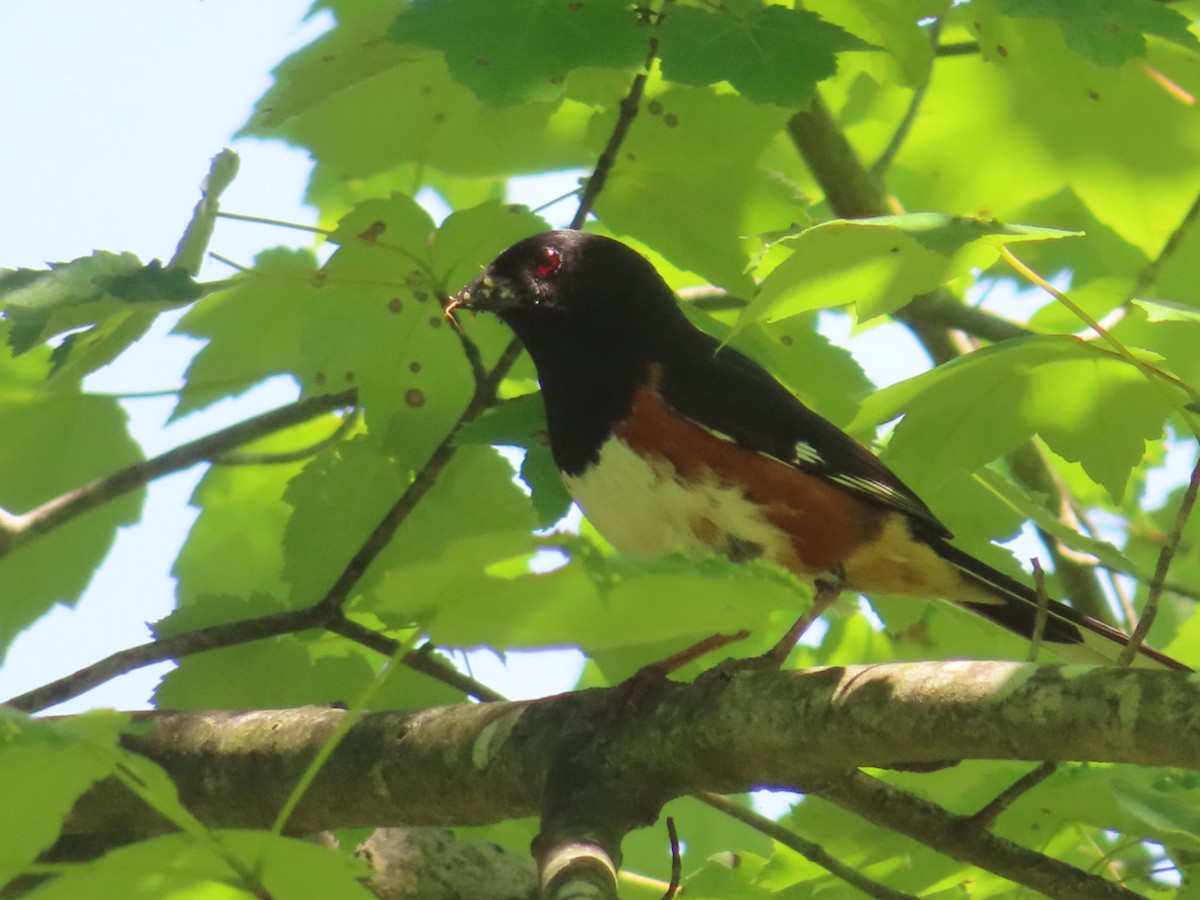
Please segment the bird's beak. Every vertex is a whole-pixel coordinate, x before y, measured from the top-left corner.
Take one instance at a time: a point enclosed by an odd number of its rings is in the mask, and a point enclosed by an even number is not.
[[[518,306],[522,301],[508,280],[494,276],[488,271],[469,284],[451,298],[447,308],[447,313],[459,308],[473,311],[498,312]]]

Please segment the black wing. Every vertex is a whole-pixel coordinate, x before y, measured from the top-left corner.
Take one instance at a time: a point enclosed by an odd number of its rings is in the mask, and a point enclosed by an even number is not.
[[[661,389],[664,399],[678,412],[706,428],[827,481],[872,502],[902,512],[924,526],[920,535],[928,540],[953,536],[918,496],[867,449],[830,422],[809,409],[758,364],[730,347],[719,348],[716,340],[698,331],[664,363]]]

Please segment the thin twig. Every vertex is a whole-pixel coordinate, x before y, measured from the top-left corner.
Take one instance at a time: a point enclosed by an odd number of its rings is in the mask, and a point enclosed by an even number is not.
[[[1058,762],[1044,762],[1015,781],[1007,788],[991,800],[970,817],[973,825],[980,829],[988,829],[1002,813],[1014,803],[1018,798],[1050,777],[1058,769]]]
[[[153,480],[218,456],[236,447],[267,435],[310,420],[333,410],[355,404],[356,392],[351,391],[310,397],[241,422],[89,483],[57,497],[24,514],[7,516],[7,521],[0,521],[0,557],[38,537],[119,496],[141,487]]]
[[[181,634],[114,653],[107,658],[10,700],[8,704],[25,711],[38,711],[71,698],[113,678],[151,663],[323,626],[336,632],[353,631],[356,642],[367,643],[364,631],[345,624],[341,608],[351,590],[454,453],[453,434],[494,402],[496,389],[520,354],[520,342],[512,341],[502,354],[485,384],[478,386],[474,397],[451,432],[353,558],[322,599],[309,608],[218,625]],[[160,461],[200,444],[207,449],[186,464],[201,460],[215,451],[206,442],[224,434],[227,447],[249,439],[230,442],[229,433],[242,434],[251,426],[286,412],[295,417],[297,407],[309,413],[295,422],[354,401],[353,391],[311,398],[259,417],[165,454],[152,463],[166,465]],[[149,464],[143,464],[115,475],[120,478]],[[372,641],[381,652],[389,639]]]
[[[340,609],[371,563],[387,545],[396,531],[436,481],[457,451],[456,437],[461,427],[470,422],[495,403],[496,390],[520,354],[521,346],[517,340],[512,340],[491,372],[477,387],[472,400],[455,425],[433,452],[401,496],[389,510],[350,560],[317,606],[326,610]]]
[[[120,651],[73,673],[8,700],[5,705],[27,712],[37,712],[80,695],[111,679],[147,665],[185,656],[306,630],[320,625],[320,612],[315,606],[305,609],[265,615],[257,618],[221,624],[170,636]]]
[[[620,103],[617,121],[606,145],[599,157],[592,174],[586,181],[580,199],[579,206],[568,227],[576,230],[582,227],[595,202],[605,185],[608,175],[616,164],[618,153],[638,112],[648,74],[657,52],[657,39],[652,37],[644,68],[634,78],[628,92]]]
[[[781,667],[804,634],[839,597],[844,587],[844,574],[839,573],[837,580],[818,580],[811,607],[802,615],[795,622],[773,647],[757,659],[776,669]]]
[[[401,658],[401,662],[408,667],[431,677],[471,697],[484,702],[494,702],[506,700],[504,696],[439,659],[433,655],[434,647],[428,644],[418,649],[408,652]],[[400,646],[400,642],[342,616],[324,624],[326,629],[387,657],[392,656]]]
[[[717,794],[707,793],[695,796],[698,800],[739,821],[794,851],[806,859],[869,896],[883,900],[916,900],[915,895],[895,890],[870,879],[843,863],[816,843],[808,840],[772,820]]]
[[[1141,296],[1157,281],[1163,267],[1178,249],[1187,233],[1200,217],[1200,195],[1197,196],[1181,220],[1168,238],[1159,252],[1139,273],[1134,287],[1131,292],[1132,297]]]
[[[446,317],[449,321],[459,341],[472,372],[473,378],[477,389],[487,381],[488,373],[480,350],[477,343],[470,337],[460,323],[450,312],[446,312]],[[443,302],[443,310],[450,300]]]
[[[934,67],[931,61],[924,78],[915,88],[905,113],[886,147],[869,170],[876,178],[883,179],[912,128],[921,104],[932,80]],[[942,27],[942,19],[938,16],[929,28],[929,42],[935,53]]]
[[[678,894],[681,882],[682,861],[679,838],[674,818],[667,816],[666,822],[671,860],[671,875],[669,884],[661,900],[672,900]]]
[[[1160,551],[1144,608],[1130,639],[1118,658],[1117,664],[1121,666],[1130,665],[1146,637],[1155,618],[1171,562],[1182,538],[1183,531],[1195,503],[1200,486],[1200,456],[1199,454],[1178,510],[1172,529]]]

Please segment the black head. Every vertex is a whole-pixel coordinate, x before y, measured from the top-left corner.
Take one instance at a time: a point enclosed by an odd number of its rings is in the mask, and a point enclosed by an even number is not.
[[[626,352],[649,351],[681,328],[691,329],[677,306],[674,294],[649,261],[627,246],[609,238],[571,230],[545,232],[522,240],[500,254],[480,277],[454,297],[453,307],[496,313],[518,334],[538,364],[562,353],[587,353],[588,348],[620,349]]]

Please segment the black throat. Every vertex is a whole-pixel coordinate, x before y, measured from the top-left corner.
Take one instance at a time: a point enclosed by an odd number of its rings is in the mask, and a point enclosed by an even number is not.
[[[521,327],[525,323],[509,321],[531,355],[536,367],[544,401],[551,448],[556,465],[565,475],[578,475],[598,460],[601,447],[611,435],[615,426],[630,415],[635,393],[648,379],[653,355],[640,346],[626,341],[610,342],[564,340],[551,329],[540,327],[530,329]]]

